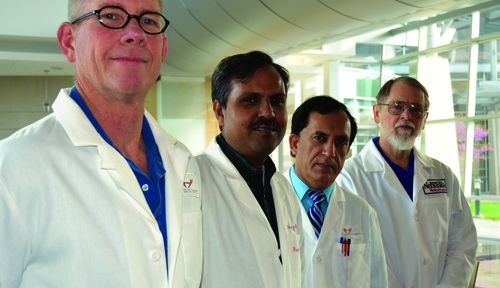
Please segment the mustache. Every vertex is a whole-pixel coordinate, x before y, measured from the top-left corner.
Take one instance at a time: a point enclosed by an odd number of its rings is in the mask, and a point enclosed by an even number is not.
[[[275,118],[267,119],[263,117],[259,117],[252,125],[252,128],[255,128],[259,126],[268,126],[273,128],[274,129],[278,129],[279,126],[278,125],[274,119]]]
[[[410,121],[405,120],[401,120],[396,123],[395,128],[397,128],[403,126],[407,126],[414,129],[415,127],[415,125]]]

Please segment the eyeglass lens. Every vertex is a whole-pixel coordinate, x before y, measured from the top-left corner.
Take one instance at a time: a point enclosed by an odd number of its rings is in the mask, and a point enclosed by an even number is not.
[[[116,29],[121,28],[128,24],[129,18],[127,12],[117,7],[104,7],[99,13],[99,21],[105,26],[109,28],[114,28]],[[133,18],[139,18],[138,21],[140,26],[145,32],[150,33],[161,33],[167,24],[165,18],[160,14],[153,12],[148,12]]]
[[[424,106],[423,106],[419,104],[410,103],[395,101],[391,101],[388,105],[389,109],[389,113],[393,115],[401,115],[408,106],[410,111],[411,115],[417,118],[422,118],[425,116],[426,112]]]

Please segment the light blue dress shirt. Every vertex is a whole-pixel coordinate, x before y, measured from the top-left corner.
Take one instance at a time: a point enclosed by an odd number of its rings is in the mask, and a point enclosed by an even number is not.
[[[289,175],[288,175],[295,192],[300,200],[306,212],[310,210],[310,209],[313,204],[311,199],[306,192],[311,188],[306,185],[297,175],[295,169],[295,163],[289,170]],[[323,190],[325,194],[327,201],[323,201],[321,206],[323,214],[326,215],[326,213],[331,196],[333,192],[334,186],[334,182],[330,186]]]

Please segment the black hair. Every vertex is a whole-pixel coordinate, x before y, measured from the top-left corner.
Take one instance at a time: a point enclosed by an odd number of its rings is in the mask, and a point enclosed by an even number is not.
[[[316,112],[322,114],[322,115],[331,113],[332,112],[337,112],[342,111],[346,113],[349,119],[351,126],[351,130],[349,142],[349,146],[352,144],[357,133],[357,124],[354,118],[350,113],[347,108],[344,104],[335,99],[330,96],[324,95],[315,96],[308,99],[299,106],[295,111],[292,117],[291,128],[291,133],[296,135],[300,135],[300,133],[309,123],[309,117],[312,112]]]
[[[238,54],[231,56],[225,58],[219,62],[212,75],[211,86],[212,102],[218,101],[223,109],[226,109],[228,97],[232,89],[232,80],[237,80],[243,83],[247,83],[251,81],[256,71],[262,67],[273,66],[279,73],[284,83],[285,89],[285,94],[287,94],[289,82],[289,73],[287,69],[278,64],[274,63],[272,58],[266,53],[259,51],[253,51],[243,54]]]

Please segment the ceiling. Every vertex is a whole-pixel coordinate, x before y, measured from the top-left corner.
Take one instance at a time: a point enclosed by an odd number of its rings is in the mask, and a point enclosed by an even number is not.
[[[208,76],[220,60],[229,55],[255,50],[262,50],[276,58],[293,55],[287,58],[291,65],[297,65],[297,71],[321,64],[324,60],[343,58],[342,42],[351,37],[367,33],[384,33],[405,23],[477,5],[482,8],[500,5],[500,0],[491,1],[483,0],[348,0],[298,0],[288,1],[266,0],[241,1],[233,0],[164,0],[164,15],[172,22],[166,33],[168,38],[169,48],[161,73],[164,78],[195,78]],[[0,76],[65,75],[73,75],[73,65],[67,62],[61,52],[56,39],[56,34],[60,23],[66,21],[67,7],[67,0],[39,0],[17,1],[0,0]],[[316,48],[316,52],[303,52]],[[319,53],[317,47],[323,47]]]

